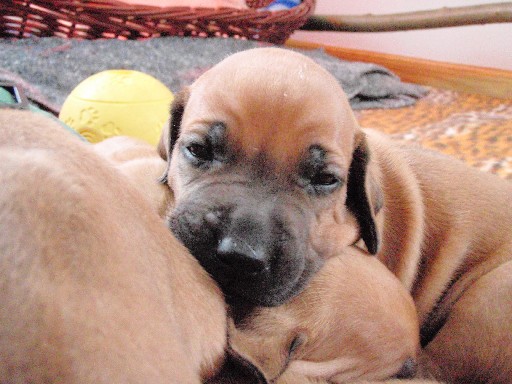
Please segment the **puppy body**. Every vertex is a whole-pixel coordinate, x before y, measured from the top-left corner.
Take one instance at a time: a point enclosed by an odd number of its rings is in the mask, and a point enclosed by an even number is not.
[[[373,166],[377,166],[381,173],[379,182],[387,199],[382,212],[382,249],[379,256],[413,293],[417,302],[420,318],[424,321],[450,283],[456,283],[455,291],[461,291],[480,276],[511,259],[512,239],[510,233],[512,222],[512,184],[491,175],[472,169],[455,159],[430,151],[413,148],[393,142],[378,132],[366,130],[369,146],[372,150]],[[400,257],[393,256],[393,252],[397,253]]]
[[[5,382],[130,383],[198,383],[213,374],[223,359],[226,339],[226,322],[225,305],[220,291],[214,282],[171,234],[137,190],[125,185],[122,175],[110,167],[88,147],[44,117],[27,112],[2,110],[0,114],[0,176],[2,187],[0,194],[0,223],[3,233],[0,239],[0,279],[1,283],[0,332],[0,376]]]
[[[512,376],[512,336],[508,330],[512,329],[512,275],[506,273],[512,263],[512,238],[510,230],[512,226],[512,185],[494,176],[477,171],[454,159],[433,152],[400,145],[373,131],[367,131],[368,140],[373,156],[373,164],[381,173],[380,184],[386,199],[382,213],[382,249],[378,256],[410,289],[415,299],[422,327],[422,343],[426,345],[425,353],[432,361],[431,367],[441,378],[455,382],[473,381],[492,382],[508,382]]]
[[[235,327],[230,327],[230,343],[237,350],[254,360],[271,381],[280,384],[310,382],[321,380],[331,383],[343,383],[355,380],[375,380],[388,378],[398,373],[404,365],[413,365],[419,345],[418,324],[415,307],[412,298],[396,277],[391,274],[381,262],[355,249],[348,249],[344,254],[330,259],[314,277],[303,292],[285,304],[274,308],[260,307]]]
[[[141,140],[135,138],[124,136],[114,136],[114,137],[104,140],[94,145],[94,150],[111,162],[113,166],[123,173],[127,177],[127,181],[137,188],[146,199],[153,207],[160,217],[164,217],[168,209],[172,209],[174,199],[172,191],[168,188],[160,183],[159,180],[166,168],[166,164],[158,154],[155,147]]]
[[[217,281],[232,303],[247,303],[270,306],[282,304],[300,292],[325,261],[343,252],[356,242],[378,257],[398,277],[414,296],[419,313],[425,356],[429,368],[440,378],[452,382],[509,382],[512,375],[510,280],[506,273],[512,254],[512,185],[496,177],[473,170],[456,160],[416,148],[407,148],[392,143],[382,135],[359,128],[344,94],[333,77],[309,59],[297,53],[276,49],[256,49],[233,55],[206,73],[177,99],[173,107],[168,136],[162,140],[160,151],[170,162],[165,177],[175,194],[176,208],[170,213],[169,226]]]

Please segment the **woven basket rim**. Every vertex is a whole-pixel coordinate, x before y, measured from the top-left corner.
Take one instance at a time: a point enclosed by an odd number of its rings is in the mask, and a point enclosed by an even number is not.
[[[3,4],[0,10],[0,37],[52,36],[87,39],[104,38],[119,38],[132,39],[154,37],[169,35],[208,37],[231,37],[265,41],[281,44],[297,29],[304,24],[308,16],[314,11],[315,0],[304,0],[297,6],[286,10],[272,11],[255,8],[242,9],[225,7],[221,8],[163,7],[123,3],[117,0],[2,0]],[[273,0],[254,0],[247,3],[259,7],[263,4],[268,4]]]

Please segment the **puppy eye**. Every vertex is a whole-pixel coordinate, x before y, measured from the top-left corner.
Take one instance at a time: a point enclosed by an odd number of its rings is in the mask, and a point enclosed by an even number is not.
[[[295,353],[305,342],[306,340],[306,336],[302,334],[299,334],[292,340],[289,346],[288,351],[288,358],[292,358]]]
[[[330,173],[326,173],[322,172],[315,175],[311,178],[311,184],[315,186],[324,187],[335,187],[339,185],[341,181],[340,180],[336,175]]]
[[[190,160],[201,163],[208,162],[213,160],[213,151],[210,145],[208,145],[197,143],[191,143],[185,147],[185,153]]]
[[[338,189],[342,185],[342,181],[339,177],[332,173],[326,172],[318,172],[309,178],[309,190],[311,194],[318,195],[326,195],[331,193]]]
[[[307,191],[308,194],[315,196],[323,196],[332,193],[341,187],[344,183],[343,179],[338,176],[334,173],[329,172],[325,171],[318,171],[306,176],[306,175],[298,179],[298,184]]]

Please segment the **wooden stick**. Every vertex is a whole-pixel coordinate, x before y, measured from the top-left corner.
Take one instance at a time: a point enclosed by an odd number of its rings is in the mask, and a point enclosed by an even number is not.
[[[483,5],[446,8],[432,10],[382,15],[367,14],[363,15],[318,15],[310,17],[301,30],[314,31],[372,32],[398,31],[449,27],[478,24],[499,23],[512,23],[512,2],[503,2]]]

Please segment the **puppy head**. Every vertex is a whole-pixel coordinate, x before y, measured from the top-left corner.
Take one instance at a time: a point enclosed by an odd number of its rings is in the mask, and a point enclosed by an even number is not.
[[[312,279],[305,290],[285,304],[276,308],[260,307],[235,324],[230,325],[230,345],[260,368],[270,382],[303,382],[302,378],[324,380],[334,383],[364,380],[380,380],[396,376],[404,376],[411,373],[419,346],[419,327],[414,303],[410,295],[394,275],[380,262],[350,247],[345,250],[344,254],[330,259]]]
[[[229,300],[270,306],[280,304],[299,292],[313,273],[333,254],[362,237],[371,253],[376,253],[378,242],[365,181],[367,157],[364,136],[358,127],[345,95],[335,79],[325,70],[308,58],[292,51],[270,48],[263,48],[241,52],[231,56],[204,74],[187,90],[178,97],[173,105],[168,133],[160,143],[160,151],[170,162],[164,179],[174,192],[176,206],[169,218],[170,228],[221,286]]]

